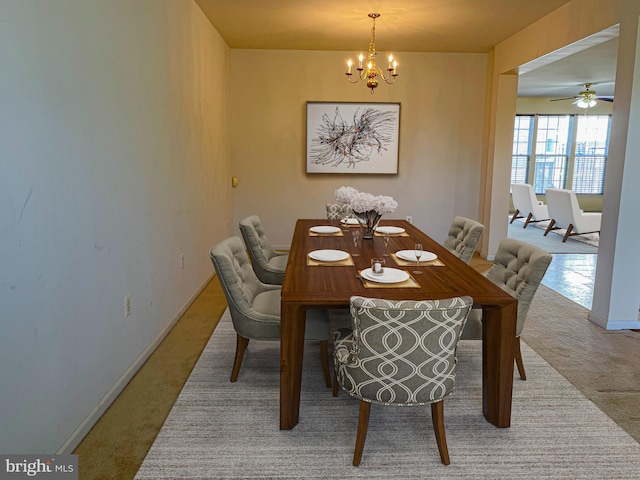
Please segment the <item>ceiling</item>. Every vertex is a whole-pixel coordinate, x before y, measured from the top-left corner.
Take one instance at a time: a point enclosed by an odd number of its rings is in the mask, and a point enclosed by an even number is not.
[[[379,52],[437,52],[488,53],[497,44],[570,1],[565,0],[352,0],[195,0],[230,48],[247,49],[321,50],[361,52],[366,50],[369,41],[372,22],[367,15],[372,12],[381,13],[380,18],[376,20],[376,47]],[[617,39],[611,36],[597,38],[527,65],[528,73],[521,74],[519,96],[545,96],[554,97],[573,96],[589,81],[601,96],[613,95]]]

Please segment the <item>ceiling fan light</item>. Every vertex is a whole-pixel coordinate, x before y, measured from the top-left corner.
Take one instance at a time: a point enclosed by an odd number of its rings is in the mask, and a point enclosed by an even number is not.
[[[580,108],[588,108],[592,107],[596,105],[596,101],[594,100],[587,101],[584,99],[579,99],[574,103]]]

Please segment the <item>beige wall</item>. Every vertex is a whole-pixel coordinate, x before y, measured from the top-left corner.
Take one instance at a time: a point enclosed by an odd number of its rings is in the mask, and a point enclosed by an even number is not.
[[[70,452],[133,375],[213,273],[208,248],[232,233],[227,104],[229,49],[193,1],[156,0],[82,2],[23,0],[1,6],[0,51],[2,66],[0,97],[0,252],[0,353],[0,390],[0,453]],[[131,314],[125,319],[124,296],[130,294]],[[180,254],[184,254],[184,268],[180,268]]]
[[[392,196],[400,203],[397,211],[389,218],[402,218],[411,214],[416,225],[437,239],[444,240],[451,219],[455,214],[478,218],[479,180],[481,165],[487,55],[478,54],[427,54],[394,52],[400,63],[397,84],[381,85],[372,96],[364,84],[350,85],[344,74],[346,60],[352,52],[323,52],[231,50],[231,127],[233,174],[239,178],[239,186],[233,191],[235,223],[249,214],[258,214],[262,219],[271,242],[278,246],[288,246],[296,218],[325,218],[325,204],[335,201],[334,190],[345,184],[364,191]],[[305,110],[307,101],[401,102],[399,175],[305,174]]]

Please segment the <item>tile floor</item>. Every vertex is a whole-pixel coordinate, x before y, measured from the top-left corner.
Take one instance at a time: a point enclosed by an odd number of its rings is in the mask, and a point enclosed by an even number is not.
[[[597,259],[597,254],[558,254],[556,253],[543,279],[542,283],[552,289],[564,296],[588,309],[591,309],[594,283]]]

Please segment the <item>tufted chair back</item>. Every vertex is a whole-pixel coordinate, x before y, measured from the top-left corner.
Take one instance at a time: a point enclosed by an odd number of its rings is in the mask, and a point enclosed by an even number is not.
[[[526,381],[526,376],[521,351],[520,337],[531,302],[540,283],[552,259],[549,253],[533,245],[510,238],[505,238],[500,242],[492,267],[484,274],[487,278],[518,299],[518,305],[516,331],[516,341],[514,345],[514,357],[521,378]],[[462,334],[462,339],[482,339],[482,310],[474,309],[470,314]]]
[[[237,380],[246,347],[251,339],[266,340],[280,340],[281,286],[262,283],[257,277],[246,254],[242,240],[238,237],[231,237],[211,247],[210,256],[227,300],[234,328],[237,334],[236,352],[231,377],[231,383]],[[319,340],[321,359],[326,386],[331,387],[327,349],[328,349],[329,321],[326,311],[318,309],[309,309],[306,313],[305,340]]]
[[[474,253],[481,234],[482,234],[484,227],[481,223],[461,216],[455,216],[449,229],[447,238],[443,245],[451,252],[467,264],[469,264]]]
[[[348,217],[352,214],[352,209],[350,205],[344,204],[331,204],[327,203],[326,206],[327,219],[342,219]]]
[[[252,263],[253,268],[258,278],[263,282],[269,284],[281,285],[283,281],[288,259],[288,254],[276,251],[269,242],[260,219],[257,215],[252,215],[240,221],[239,227]]]
[[[520,336],[529,307],[537,289],[543,278],[552,259],[551,255],[540,248],[524,242],[510,238],[504,238],[500,243],[495,257],[493,266],[485,273],[486,277],[518,299],[518,308],[516,336]]]
[[[210,256],[226,297],[236,332],[247,338],[269,338],[276,339],[280,338],[280,286],[263,284],[257,277],[250,264],[241,239],[237,237],[230,237],[214,246],[210,251]]]

